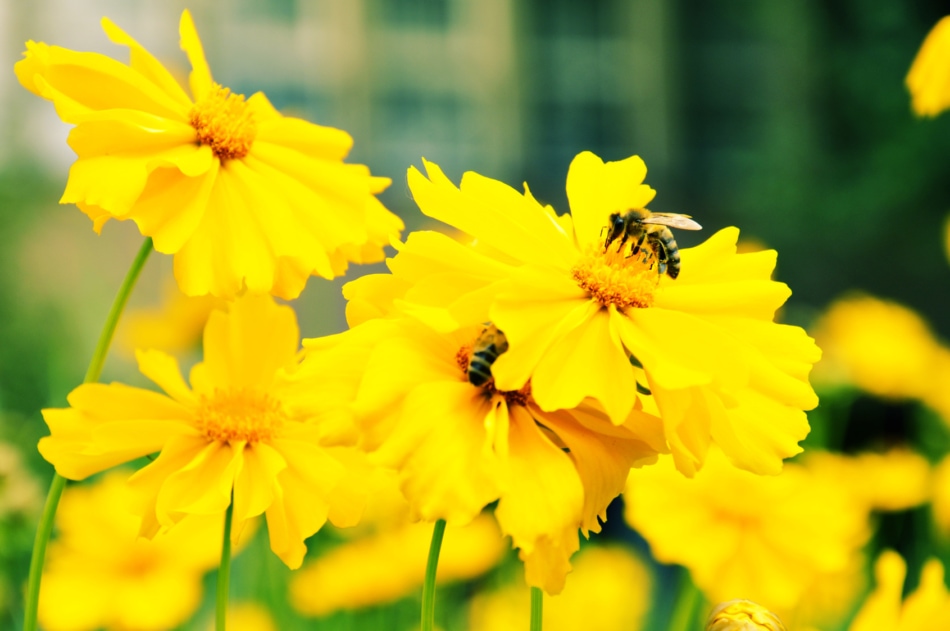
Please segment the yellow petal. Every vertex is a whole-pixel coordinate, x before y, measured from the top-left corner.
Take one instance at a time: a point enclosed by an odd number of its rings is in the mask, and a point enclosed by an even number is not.
[[[213,83],[211,72],[206,60],[202,45],[199,38],[190,12],[186,9],[182,14],[179,27],[180,47],[186,54],[192,67],[189,79],[192,95],[195,101],[199,101],[212,89]]]
[[[156,516],[161,524],[170,526],[187,514],[211,515],[224,513],[230,503],[235,480],[243,465],[243,442],[233,446],[212,441],[188,463],[167,476],[159,491],[156,504]]]
[[[588,320],[553,343],[536,366],[532,379],[532,395],[542,409],[549,411],[574,408],[587,397],[592,397],[602,404],[610,418],[618,425],[626,419],[636,402],[636,380],[627,355],[612,324],[617,312],[613,310],[596,309],[592,311]]]
[[[556,434],[569,450],[569,455],[575,466],[584,490],[584,507],[580,526],[586,537],[590,531],[601,532],[600,522],[606,521],[606,511],[609,504],[623,491],[629,471],[638,460],[651,457],[655,459],[656,453],[647,445],[629,435],[625,437],[596,433],[576,422],[571,412],[563,411],[552,413],[535,412],[537,420]],[[604,425],[611,430],[615,430],[605,420]]]
[[[39,446],[40,451],[57,469],[60,474],[73,479],[79,479],[135,458],[160,450],[165,442],[178,434],[191,432],[187,409],[168,398],[153,392],[121,385],[86,384],[73,391],[68,398],[71,409],[43,409],[44,418],[51,429],[51,436],[41,439]],[[111,434],[119,431],[125,440],[115,441],[110,439]],[[98,432],[104,426],[112,427],[112,432]]]
[[[913,62],[906,78],[906,84],[911,94],[913,109],[918,116],[935,116],[950,107],[950,63],[947,58],[950,53],[950,16],[941,19],[927,35]]]
[[[184,405],[190,406],[197,404],[197,398],[185,382],[181,374],[177,360],[172,356],[158,350],[137,350],[136,357],[140,372],[159,386],[171,397]]]
[[[24,87],[53,101],[64,122],[75,123],[81,122],[81,116],[91,111],[120,109],[140,111],[183,122],[187,120],[189,106],[169,96],[164,89],[136,70],[128,66],[99,53],[79,52],[40,43],[28,42],[25,58],[16,65],[17,75]]]
[[[216,160],[205,175],[198,177],[185,177],[178,170],[165,168],[157,169],[151,173],[146,186],[127,214],[127,218],[134,221],[143,235],[152,237],[155,249],[166,254],[173,254],[179,251],[192,236],[203,218],[217,177],[219,164]]]
[[[599,306],[588,299],[580,289],[570,281],[531,266],[526,266],[518,269],[514,281],[499,294],[490,311],[491,320],[504,332],[510,343],[510,349],[500,356],[492,367],[492,371],[499,388],[503,390],[517,390],[525,384],[538,363],[554,342],[583,324]]]
[[[339,129],[317,125],[304,120],[290,117],[279,117],[261,124],[258,129],[257,140],[287,147],[309,156],[335,161],[343,160],[349,152],[353,143],[352,137],[346,132]]]
[[[288,464],[288,468],[281,472],[278,480],[280,491],[266,512],[271,548],[291,569],[299,568],[306,552],[305,539],[320,529],[327,519],[329,509],[326,498],[343,473],[342,467],[322,449],[311,444],[285,440],[275,440],[272,444]]]
[[[562,266],[576,256],[573,241],[556,220],[545,212],[533,198],[528,198],[502,183],[468,171],[463,177],[461,187],[457,189],[434,163],[424,161],[428,179],[414,167],[410,168],[407,177],[414,199],[424,214],[449,224],[520,261]]]
[[[515,406],[510,411],[509,456],[506,466],[507,485],[496,509],[495,513],[503,532],[512,537],[513,545],[521,549],[520,554],[526,565],[526,579],[530,585],[541,587],[550,593],[558,593],[563,587],[565,576],[570,567],[569,557],[578,547],[577,531],[583,514],[584,492],[580,478],[569,456],[547,438],[525,408]]]
[[[617,212],[622,213],[629,209],[645,207],[655,196],[655,190],[642,183],[647,171],[643,160],[636,155],[621,161],[605,163],[593,153],[584,151],[572,159],[567,178],[567,193],[578,244],[581,249],[601,238],[603,228],[607,226],[609,214]]]
[[[486,440],[485,422],[492,406],[499,402],[483,398],[480,392],[466,382],[437,382],[420,385],[410,392],[402,406],[402,412],[390,435],[381,448],[385,462],[401,463],[400,472],[401,488],[412,507],[413,513],[428,521],[444,519],[451,524],[466,524],[489,503],[497,499],[500,491],[497,464],[493,454],[483,448]]]
[[[293,363],[298,350],[299,334],[295,313],[289,306],[277,305],[270,296],[245,296],[231,303],[228,313],[217,311],[211,313],[204,334],[204,364],[210,384],[220,387],[230,387],[267,388],[273,381],[278,370]]]
[[[234,483],[234,520],[242,521],[264,513],[275,500],[278,476],[288,465],[278,451],[264,443],[256,443],[247,447],[244,451],[243,465]]]
[[[113,43],[120,45],[128,46],[130,50],[130,66],[164,90],[169,97],[179,103],[185,108],[190,108],[193,104],[178,82],[166,68],[152,55],[134,39],[105,16],[101,21],[102,28]]]

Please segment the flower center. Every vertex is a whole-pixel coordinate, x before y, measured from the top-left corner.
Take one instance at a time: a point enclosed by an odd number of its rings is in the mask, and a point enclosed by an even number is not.
[[[590,245],[571,271],[572,278],[593,298],[604,306],[613,305],[622,310],[629,307],[646,308],[653,304],[655,291],[660,280],[660,276],[654,266],[653,255],[648,249],[642,249],[636,254],[631,253],[633,245],[630,241],[615,247],[612,242],[607,248],[597,243]]]
[[[199,431],[212,441],[229,442],[245,441],[251,443],[270,440],[278,434],[287,417],[279,401],[265,393],[246,388],[238,389],[216,389],[211,397],[202,396],[196,416],[196,425]]]
[[[215,84],[207,96],[194,105],[189,115],[189,122],[196,131],[199,144],[210,146],[215,155],[222,160],[241,158],[247,154],[256,136],[256,124],[243,95],[234,94],[227,88]]]

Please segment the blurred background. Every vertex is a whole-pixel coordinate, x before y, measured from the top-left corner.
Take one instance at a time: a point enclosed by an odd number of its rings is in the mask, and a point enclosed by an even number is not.
[[[439,164],[455,182],[469,169],[518,187],[526,180],[537,198],[567,213],[564,181],[571,158],[587,149],[610,161],[639,153],[650,170],[646,181],[659,191],[651,210],[692,214],[704,227],[704,233],[676,235],[685,247],[725,226],[738,225],[749,247],[779,250],[777,276],[795,291],[781,318],[811,328],[832,302],[854,290],[902,303],[919,319],[935,349],[950,335],[950,281],[945,223],[950,206],[950,114],[924,121],[911,114],[904,77],[926,33],[948,10],[947,3],[930,0],[729,0],[289,0],[30,0],[0,0],[0,131],[0,439],[14,446],[25,469],[44,489],[51,472],[35,451],[36,440],[45,433],[38,409],[65,405],[65,395],[80,381],[113,296],[142,240],[132,225],[110,222],[99,237],[78,209],[57,205],[73,155],[64,141],[68,132],[49,105],[20,87],[11,70],[27,39],[124,58],[125,50],[109,44],[98,23],[107,15],[182,77],[189,71],[176,34],[180,11],[191,8],[216,80],[241,94],[263,91],[282,112],[347,130],[356,140],[350,159],[394,180],[381,199],[413,229],[433,226],[412,203],[405,182],[406,168],[426,158]],[[822,406],[813,415],[815,445],[845,452],[902,445],[939,462],[948,445],[938,392],[950,389],[950,380],[918,390],[878,389],[829,369]],[[305,337],[344,330],[342,283],[383,267],[370,265],[332,283],[313,278],[296,306]],[[0,605],[15,610],[37,507],[27,501],[15,518],[0,513],[0,542],[0,562],[7,578]],[[169,302],[170,258],[153,255],[129,304],[142,314]],[[930,547],[907,533],[926,516],[891,518],[879,547],[901,547],[911,563],[911,586]],[[104,379],[140,383],[129,357],[132,335],[127,326],[105,368]],[[649,548],[624,526],[617,507],[607,537]],[[889,335],[899,343],[904,333],[871,328],[864,343]],[[178,350],[198,358],[193,339]],[[936,371],[923,370],[914,378],[936,380]]]

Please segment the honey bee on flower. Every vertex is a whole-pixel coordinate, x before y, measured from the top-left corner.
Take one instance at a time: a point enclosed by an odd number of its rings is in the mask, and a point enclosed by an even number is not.
[[[678,469],[691,476],[701,467],[711,446],[718,444],[735,465],[757,473],[779,473],[783,459],[798,453],[809,428],[804,411],[818,404],[807,375],[821,353],[802,328],[774,323],[774,314],[791,293],[786,285],[772,280],[776,252],[737,253],[738,229],[722,229],[697,247],[680,249],[667,228],[698,229],[700,225],[684,215],[662,215],[645,210],[656,194],[644,181],[647,167],[637,155],[612,163],[585,151],[574,158],[566,178],[571,214],[560,214],[537,202],[526,185],[524,193],[473,172],[465,173],[457,188],[434,163],[425,162],[426,175],[412,167],[408,173],[409,187],[422,212],[463,232],[473,240],[466,245],[436,232],[413,232],[388,264],[392,274],[366,276],[343,287],[351,325],[395,309],[444,332],[490,321],[505,334],[509,349],[490,365],[494,387],[501,391],[516,392],[530,382],[533,402],[543,411],[569,410],[593,399],[614,423],[623,424],[634,409],[658,414]]]

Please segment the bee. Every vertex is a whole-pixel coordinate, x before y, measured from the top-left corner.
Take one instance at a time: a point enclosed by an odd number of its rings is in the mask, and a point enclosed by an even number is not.
[[[605,249],[619,238],[620,242],[618,250],[622,249],[629,239],[632,243],[631,256],[636,256],[646,246],[657,260],[657,267],[659,274],[667,274],[674,280],[680,273],[680,259],[678,247],[669,227],[687,230],[700,230],[701,226],[687,215],[671,213],[656,213],[643,208],[634,208],[623,213],[615,212],[609,216],[607,230],[608,234],[604,245]]]
[[[468,379],[470,383],[478,387],[485,385],[492,378],[491,367],[500,354],[508,350],[508,342],[503,332],[498,329],[494,324],[488,324],[483,330],[474,343],[467,368]]]

